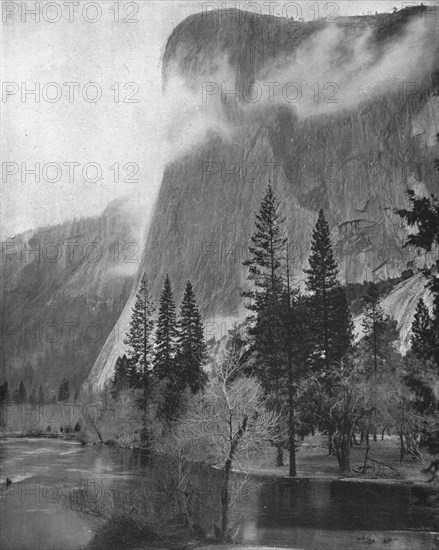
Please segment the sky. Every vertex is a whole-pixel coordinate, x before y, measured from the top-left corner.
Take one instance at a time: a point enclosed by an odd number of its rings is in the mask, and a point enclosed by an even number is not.
[[[2,2],[4,23],[2,41],[2,190],[0,240],[29,229],[60,223],[68,219],[99,214],[109,202],[123,195],[130,195],[135,203],[143,206],[147,220],[154,204],[169,150],[163,123],[170,109],[162,95],[161,78],[161,62],[167,38],[175,26],[190,14],[214,7],[232,7],[265,13],[293,15],[298,6],[305,20],[314,19],[318,3],[320,17],[327,15],[329,8],[342,15],[388,12],[416,2],[375,1],[301,2],[193,2],[169,0],[132,2],[121,0],[118,5],[110,0],[96,2],[101,13],[89,7],[84,15],[82,10],[87,3],[82,1],[72,14],[64,2],[39,2],[39,23],[32,14],[23,13],[23,3],[30,11],[38,2]],[[24,93],[37,85],[37,95]]]

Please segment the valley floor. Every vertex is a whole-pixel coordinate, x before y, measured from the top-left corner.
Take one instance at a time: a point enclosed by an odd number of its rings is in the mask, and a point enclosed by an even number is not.
[[[365,444],[351,447],[351,465],[354,471],[350,479],[366,479],[404,481],[412,483],[427,483],[431,477],[421,471],[428,467],[432,458],[428,453],[424,453],[424,461],[415,460],[410,455],[406,455],[401,464],[399,460],[400,454],[398,437],[385,435],[383,441],[380,434],[376,443],[370,439],[370,446],[369,457],[382,464],[368,461],[368,469],[366,474],[355,473],[355,471],[363,466],[365,451]],[[339,479],[344,477],[339,472],[336,457],[328,455],[326,436],[318,435],[306,437],[299,449],[296,457],[297,473],[299,478],[330,479]],[[275,451],[271,448],[271,453],[267,454],[261,467],[251,473],[265,477],[272,476],[281,477],[288,476],[289,467],[288,462],[288,453],[285,454],[285,466],[278,468],[272,466],[275,456]]]

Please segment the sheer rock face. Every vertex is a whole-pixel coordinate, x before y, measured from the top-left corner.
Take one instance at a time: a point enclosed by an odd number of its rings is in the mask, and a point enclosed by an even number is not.
[[[212,133],[198,149],[167,166],[146,247],[144,269],[152,274],[154,294],[158,291],[167,272],[180,294],[187,279],[193,280],[204,317],[228,316],[239,309],[239,290],[244,285],[246,274],[242,264],[254,226],[254,216],[270,176],[286,217],[296,276],[300,281],[308,257],[311,232],[320,208],[325,209],[332,232],[342,281],[353,282],[399,276],[402,270],[415,266],[418,260],[413,250],[402,249],[408,232],[393,210],[406,204],[405,190],[412,188],[438,193],[438,176],[433,171],[433,160],[439,153],[435,139],[439,121],[437,97],[431,97],[427,91],[438,88],[430,72],[414,93],[403,94],[400,87],[385,95],[378,95],[351,108],[330,114],[301,117],[288,105],[280,104],[250,109],[229,99],[221,104],[222,115],[234,130],[228,139]],[[222,74],[219,67],[224,59],[228,60],[227,72],[236,76],[236,88],[240,91],[254,81],[261,70],[280,56],[294,53],[312,35],[321,31],[324,22],[303,23],[239,13],[235,18],[224,13],[195,15],[182,22],[170,36],[164,57],[164,87],[177,70],[189,87],[196,88],[211,75]],[[384,14],[376,17],[345,18],[338,23],[354,35],[363,27],[370,26],[377,49],[401,34],[409,18]]]
[[[231,75],[241,103],[227,99],[219,105],[221,120],[231,131],[227,136],[208,131],[203,142],[167,165],[137,280],[144,270],[150,275],[154,297],[159,295],[165,275],[169,275],[179,301],[187,279],[191,279],[206,325],[206,335],[221,336],[243,312],[242,288],[246,285],[246,269],[241,265],[247,254],[249,235],[254,231],[254,217],[269,178],[276,190],[286,219],[296,282],[303,281],[303,268],[307,267],[311,234],[320,208],[324,208],[331,228],[343,282],[361,282],[399,276],[404,269],[422,267],[429,258],[403,247],[408,232],[393,210],[407,205],[405,191],[412,188],[421,194],[438,193],[438,178],[432,169],[434,160],[439,154],[436,139],[439,122],[437,98],[429,93],[437,88],[437,73],[429,72],[412,93],[403,95],[400,89],[357,102],[356,106],[330,114],[302,117],[289,105],[280,104],[249,106],[242,97],[243,90],[256,80],[262,69],[276,63],[280,56],[293,54],[304,42],[324,28],[325,22],[303,23],[236,12],[193,15],[178,25],[169,38],[164,56],[163,71],[164,90],[171,85],[173,76],[177,73],[187,89],[200,95],[203,82],[213,82],[221,86],[221,74]],[[376,17],[345,18],[337,23],[353,36],[366,27],[371,28],[376,48],[383,47],[402,33],[409,18],[396,14],[384,14]],[[117,355],[124,350],[121,342],[109,337],[88,379],[99,386],[111,374]],[[419,278],[398,288],[396,301],[389,297],[389,309],[396,318],[404,317],[404,328],[413,312],[404,313],[398,309],[416,306],[413,299],[401,300],[406,288],[411,296],[424,293]],[[118,324],[126,324],[135,294],[135,287]],[[405,332],[403,338],[406,348],[408,336]],[[437,39],[432,48],[437,50]]]
[[[14,390],[22,377],[28,390],[41,384],[48,389],[54,389],[65,375],[70,378],[72,388],[78,388],[88,374],[109,334],[113,329],[129,296],[139,264],[140,254],[137,250],[137,263],[124,262],[131,249],[123,249],[130,243],[137,247],[138,232],[125,200],[118,200],[108,206],[101,216],[70,221],[57,226],[42,228],[16,236],[3,243],[2,284],[2,368],[0,380],[7,376]]]

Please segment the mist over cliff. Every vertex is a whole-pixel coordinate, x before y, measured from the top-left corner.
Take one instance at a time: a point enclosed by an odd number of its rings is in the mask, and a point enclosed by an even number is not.
[[[169,271],[178,288],[189,276],[195,279],[205,315],[228,314],[236,303],[236,289],[244,285],[245,273],[241,266],[253,228],[254,214],[269,178],[275,187],[288,222],[289,241],[295,243],[296,275],[300,275],[308,257],[310,236],[319,208],[325,208],[331,224],[343,281],[353,282],[394,276],[416,262],[413,251],[401,249],[407,233],[392,209],[405,203],[405,190],[415,188],[422,193],[438,191],[438,183],[432,162],[439,152],[435,138],[439,125],[437,98],[429,93],[437,90],[437,29],[432,19],[420,20],[418,11],[365,17],[345,18],[329,26],[322,21],[306,23],[233,11],[195,15],[182,22],[170,36],[165,53],[163,71],[165,86],[172,86],[177,73],[198,96],[195,105],[206,105],[204,140],[194,144],[193,150],[167,165],[146,248],[144,267],[160,280]],[[262,82],[278,82],[272,103],[267,97],[255,102],[249,101],[247,89]],[[280,92],[288,78],[302,90],[302,98],[289,103]],[[316,80],[322,90],[318,99],[308,85]],[[237,90],[237,96],[221,94],[221,90]],[[216,118],[208,124],[214,101]],[[325,94],[334,95],[335,103],[325,100]],[[336,86],[324,91],[324,86],[331,82]]]
[[[281,203],[293,256],[295,284],[303,283],[303,270],[307,265],[311,233],[320,208],[324,208],[331,228],[342,282],[362,282],[398,276],[407,268],[415,271],[431,259],[403,247],[408,232],[393,210],[406,204],[406,191],[411,188],[422,194],[438,193],[439,185],[433,162],[439,153],[436,136],[439,130],[438,96],[438,31],[433,11],[410,9],[390,14],[341,18],[331,25],[323,21],[303,22],[230,10],[193,15],[178,25],[168,39],[163,62],[163,91],[175,107],[171,106],[166,137],[172,145],[138,275],[146,271],[151,278],[153,295],[158,296],[168,272],[179,300],[187,280],[191,279],[205,320],[239,319],[243,314],[241,291],[246,284],[246,272],[242,265],[264,188],[270,179]],[[89,379],[100,383],[110,374],[122,346],[108,340],[95,364]],[[135,287],[120,320],[129,319]]]

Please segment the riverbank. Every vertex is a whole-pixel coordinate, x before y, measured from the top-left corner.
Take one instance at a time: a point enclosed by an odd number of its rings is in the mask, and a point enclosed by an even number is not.
[[[12,432],[8,433],[4,433],[0,435],[0,439],[45,439],[60,439],[70,441],[78,441],[78,436],[76,432],[70,433],[52,433],[30,432],[24,432],[26,433],[18,432]]]
[[[401,463],[400,456],[399,441],[397,437],[385,435],[383,440],[380,436],[376,442],[370,441],[369,457],[374,460],[368,461],[366,472],[362,474],[365,452],[365,445],[354,445],[351,449],[351,463],[352,473],[348,476],[339,472],[338,464],[335,456],[329,456],[327,449],[327,437],[319,434],[305,438],[298,451],[296,457],[297,479],[331,480],[342,480],[375,481],[381,483],[407,483],[429,485],[430,474],[423,472],[429,466],[434,457],[424,452],[424,461],[416,460],[407,454]],[[287,453],[285,455],[285,462],[284,466],[276,468],[269,464],[273,461],[274,452],[271,448],[271,453],[266,453],[260,467],[250,472],[253,476],[264,478],[284,478],[289,476],[289,465]]]
[[[365,445],[356,445],[351,448],[351,463],[352,471],[351,475],[340,474],[336,458],[327,454],[327,438],[319,433],[305,438],[298,450],[296,457],[297,476],[293,479],[301,481],[312,480],[343,480],[353,482],[372,481],[380,484],[385,483],[423,485],[437,491],[438,487],[437,482],[431,482],[431,473],[425,471],[434,457],[425,452],[423,461],[413,459],[407,454],[400,463],[399,439],[395,436],[385,435],[383,439],[379,438],[376,442],[370,441],[369,455],[373,460],[369,462],[365,473],[361,472],[364,463]],[[116,438],[101,442],[90,439],[86,442],[79,432],[30,432],[4,432],[0,435],[0,439],[15,438],[26,438],[59,439],[70,441],[77,441],[85,445],[101,444],[129,450],[142,451],[142,449],[123,444]],[[260,464],[246,473],[262,481],[276,479],[290,479],[289,472],[288,453],[285,454],[283,467],[273,467],[274,451],[272,447],[267,447],[263,452]],[[218,464],[215,468],[222,468],[222,464]]]

